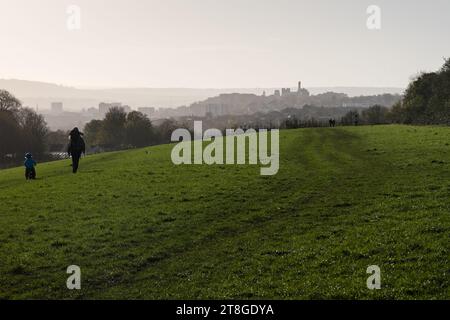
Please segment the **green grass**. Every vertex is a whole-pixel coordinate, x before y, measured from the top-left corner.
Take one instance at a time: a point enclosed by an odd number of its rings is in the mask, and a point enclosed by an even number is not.
[[[259,166],[239,165],[198,165],[174,166],[170,159],[171,145],[91,156],[82,159],[79,175],[72,175],[68,160],[37,165],[38,181],[24,181],[22,168],[0,171],[0,299],[33,298],[78,298],[223,299],[227,298],[246,299],[348,299],[450,299],[450,252],[450,127],[369,126],[363,127],[305,129],[282,131],[280,137],[280,170],[276,176],[259,176]],[[74,263],[82,269],[82,291],[66,290],[66,268]],[[366,285],[368,265],[378,265],[381,269],[382,290],[368,290]]]

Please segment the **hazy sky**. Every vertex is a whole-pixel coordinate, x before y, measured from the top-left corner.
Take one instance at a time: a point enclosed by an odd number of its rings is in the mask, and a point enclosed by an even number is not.
[[[13,78],[51,82],[67,85],[90,87],[206,87],[210,88],[294,86],[299,79],[307,86],[406,86],[410,77],[420,71],[435,70],[442,65],[444,56],[450,56],[450,0],[421,1],[401,0],[219,0],[17,0],[0,0],[0,78]],[[367,7],[373,4],[381,7],[381,30],[370,30],[366,27]],[[67,7],[72,4],[81,8],[81,30],[71,31],[67,28]]]

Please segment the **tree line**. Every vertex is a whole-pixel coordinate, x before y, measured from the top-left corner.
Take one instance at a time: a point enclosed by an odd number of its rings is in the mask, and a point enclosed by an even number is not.
[[[69,131],[51,131],[48,127],[43,116],[37,113],[32,109],[22,107],[21,102],[8,91],[0,90],[0,168],[14,166],[20,164],[23,160],[25,153],[31,152],[36,160],[43,161],[55,160],[55,153],[63,153],[67,151]],[[142,147],[170,142],[171,133],[180,125],[173,120],[165,120],[158,127],[154,127],[148,117],[140,112],[134,111],[127,113],[122,108],[111,108],[103,120],[91,120],[84,128],[88,151],[93,152],[107,151]]]
[[[11,94],[4,90],[0,90],[0,164],[15,163],[19,159],[23,159],[24,155],[27,151],[42,157],[46,150],[46,137],[49,130],[42,115],[37,114],[34,110],[27,108],[23,108],[20,101]]]
[[[134,111],[127,113],[120,107],[114,107],[107,112],[103,120],[93,120],[86,124],[84,128],[84,132],[88,148],[94,151],[98,151],[117,150],[131,148],[137,148],[159,144],[170,142],[171,132],[177,128],[176,123],[171,120],[166,120],[159,127],[154,127],[150,119],[144,114],[138,111]]]
[[[416,124],[450,124],[450,59],[446,59],[441,69],[435,72],[422,73],[413,81],[409,85],[402,100],[393,106],[391,113],[393,121],[397,123]]]

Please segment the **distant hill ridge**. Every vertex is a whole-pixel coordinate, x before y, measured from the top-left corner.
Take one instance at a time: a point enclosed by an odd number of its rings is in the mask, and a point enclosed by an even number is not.
[[[176,107],[186,105],[225,93],[246,93],[260,95],[265,91],[269,96],[275,90],[280,88],[201,88],[121,88],[99,89],[81,89],[73,87],[43,82],[13,79],[0,79],[0,89],[8,90],[21,100],[23,104],[34,108],[37,106],[42,109],[46,109],[50,107],[51,102],[60,101],[64,103],[66,109],[74,110],[97,106],[99,102],[121,102],[129,105],[133,107],[155,107],[159,108]],[[308,89],[312,95],[330,91],[347,94],[348,96],[373,95],[386,93],[397,94],[402,94],[404,89],[392,87],[313,87]]]

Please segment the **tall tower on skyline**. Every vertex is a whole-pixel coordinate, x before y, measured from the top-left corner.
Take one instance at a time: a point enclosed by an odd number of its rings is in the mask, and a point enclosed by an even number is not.
[[[298,81],[298,92],[300,92],[302,88],[302,86],[301,81]]]

